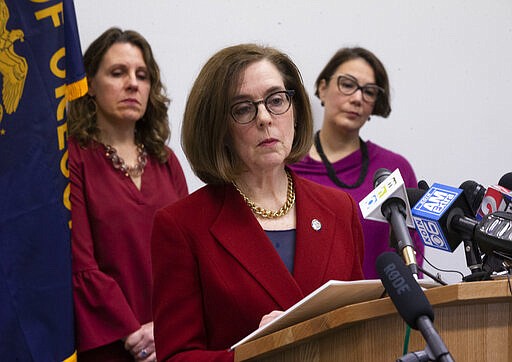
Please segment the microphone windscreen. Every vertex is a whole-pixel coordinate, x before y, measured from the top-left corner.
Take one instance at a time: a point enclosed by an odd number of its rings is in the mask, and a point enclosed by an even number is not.
[[[471,180],[466,180],[458,187],[463,190],[465,198],[472,212],[472,216],[476,215],[484,197],[486,191],[485,187],[476,182]]]
[[[425,180],[422,180],[418,181],[418,188],[422,190],[428,190],[430,188],[428,184]]]
[[[509,172],[501,177],[498,183],[498,185],[499,185],[506,188],[510,190],[512,190],[512,172]]]
[[[413,188],[407,188],[406,191],[410,206],[413,207],[424,195],[428,189],[426,190],[418,188],[419,189]]]
[[[384,168],[380,168],[374,173],[373,178],[373,183],[374,187],[376,187],[386,179],[391,173],[388,169]]]
[[[384,287],[394,304],[398,312],[409,326],[414,329],[418,329],[417,321],[419,317],[426,316],[433,322],[434,316],[433,310],[429,302],[421,288],[409,269],[398,255],[392,252],[385,252],[378,256],[376,263],[376,268]]]

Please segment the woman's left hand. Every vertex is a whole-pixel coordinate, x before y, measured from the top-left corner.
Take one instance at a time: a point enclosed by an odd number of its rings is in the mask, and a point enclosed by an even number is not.
[[[269,323],[284,313],[283,311],[279,311],[275,310],[270,313],[263,316],[260,322],[259,327],[260,328],[265,325]]]
[[[128,336],[125,340],[125,347],[134,357],[135,361],[140,362],[156,362],[156,355],[154,342],[153,327],[153,322],[149,322],[149,323],[142,325],[140,329],[134,332]]]

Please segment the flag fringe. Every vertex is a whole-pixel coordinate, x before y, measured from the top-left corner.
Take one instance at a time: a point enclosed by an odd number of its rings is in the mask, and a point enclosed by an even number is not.
[[[66,90],[67,101],[71,101],[76,99],[86,94],[88,90],[87,78],[85,77],[73,83],[67,85]]]

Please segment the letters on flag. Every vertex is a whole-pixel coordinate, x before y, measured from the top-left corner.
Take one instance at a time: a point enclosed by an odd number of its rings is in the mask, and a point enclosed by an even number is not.
[[[0,0],[0,271],[0,359],[16,361],[71,361],[75,359],[71,272],[70,215],[67,151],[66,101],[84,95],[87,88],[73,4],[72,0]]]

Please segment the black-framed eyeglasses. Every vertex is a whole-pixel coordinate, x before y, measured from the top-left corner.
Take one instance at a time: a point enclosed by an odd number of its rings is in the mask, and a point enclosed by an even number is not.
[[[369,103],[374,103],[378,100],[379,95],[384,94],[384,89],[375,84],[367,84],[363,86],[360,86],[355,78],[347,75],[338,75],[337,78],[337,85],[338,89],[342,94],[347,95],[351,95],[361,89],[363,99]]]
[[[256,117],[258,113],[258,107],[262,102],[268,112],[274,115],[281,115],[288,111],[291,105],[292,98],[295,93],[295,90],[283,90],[274,92],[268,95],[264,99],[257,101],[250,101],[250,100],[238,102],[231,106],[231,115],[236,122],[242,124],[246,124],[252,122]]]

